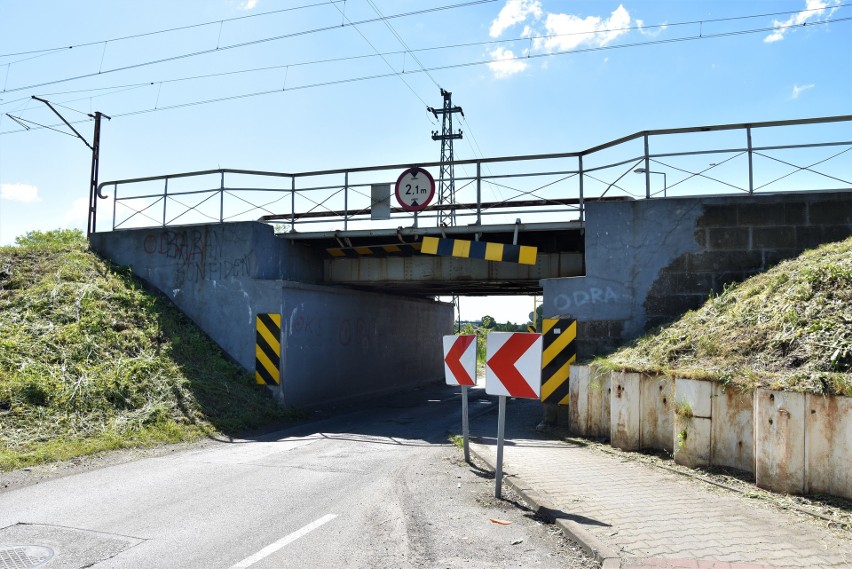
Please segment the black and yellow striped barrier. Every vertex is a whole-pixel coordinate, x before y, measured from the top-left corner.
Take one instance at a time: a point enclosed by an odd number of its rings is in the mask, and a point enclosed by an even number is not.
[[[431,237],[424,237],[422,242],[421,253],[444,256],[481,259],[493,261],[508,262],[532,265],[536,264],[537,248],[532,246],[524,246],[485,242]]]
[[[388,256],[401,256],[412,255],[420,251],[421,247],[421,243],[413,243],[407,244],[399,243],[399,244],[353,247],[326,248],[326,252],[331,256],[337,258],[355,258],[365,256],[385,257]]]
[[[570,319],[549,319],[545,318],[542,322],[542,369],[541,402],[546,403],[556,403],[564,405],[569,404],[569,378],[570,364],[576,360],[576,348],[575,343],[577,332],[576,320]]]
[[[281,322],[281,315],[273,313],[261,313],[256,316],[256,383],[264,385],[276,385],[280,384],[281,346],[280,342]]]

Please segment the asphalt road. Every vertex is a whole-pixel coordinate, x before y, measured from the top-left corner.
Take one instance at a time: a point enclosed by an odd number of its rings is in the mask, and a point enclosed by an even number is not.
[[[225,442],[210,441],[140,458],[104,458],[44,469],[0,475],[0,567],[84,568],[276,568],[525,567],[595,567],[555,527],[538,521],[504,485],[504,501],[495,500],[493,477],[477,466],[464,463],[461,451],[448,442],[448,434],[461,432],[458,390],[438,386],[385,400],[374,408],[341,413],[257,438]],[[492,404],[473,396],[470,412],[485,412]]]

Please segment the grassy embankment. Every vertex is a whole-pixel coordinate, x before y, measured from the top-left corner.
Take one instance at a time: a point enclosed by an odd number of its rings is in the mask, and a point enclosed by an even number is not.
[[[44,233],[34,232],[17,240],[20,246],[0,248],[0,471],[115,449],[191,440],[205,435],[236,434],[290,419],[296,413],[278,407],[254,381],[253,376],[225,359],[219,349],[166,299],[145,289],[129,271],[113,266],[87,250],[86,241],[79,232],[59,231]]]
[[[706,379],[723,383],[732,388],[749,389],[759,386],[782,390],[852,396],[852,238],[809,251],[710,298],[701,309],[687,313],[678,321],[638,340],[608,357],[594,363],[611,369],[666,374],[672,376]]]

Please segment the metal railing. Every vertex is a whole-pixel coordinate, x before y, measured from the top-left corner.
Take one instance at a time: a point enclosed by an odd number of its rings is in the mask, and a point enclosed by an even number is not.
[[[452,212],[458,225],[510,224],[523,217],[525,223],[583,221],[586,202],[609,199],[647,199],[714,194],[852,189],[852,115],[819,118],[643,131],[578,152],[516,156],[455,161],[455,198],[453,204],[433,204],[415,213],[387,205],[387,187],[392,195],[397,176],[413,163],[295,173],[218,169],[103,182],[98,187],[98,198],[112,201],[112,230],[258,219],[276,225],[279,232],[308,233],[436,226],[443,212]],[[434,173],[440,169],[439,161],[415,164]],[[382,219],[374,219],[373,210],[379,206],[389,210]],[[384,187],[385,197],[374,202],[374,186]],[[111,197],[103,192],[112,187]]]

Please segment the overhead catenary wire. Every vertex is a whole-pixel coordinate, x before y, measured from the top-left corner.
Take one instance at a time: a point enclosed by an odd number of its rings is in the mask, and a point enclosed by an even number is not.
[[[358,27],[359,26],[353,24],[353,28],[379,56],[393,73],[397,77],[402,81],[411,92],[424,106],[428,106],[427,104],[406,80],[402,76],[402,75],[395,70],[391,64],[379,51],[374,45]],[[345,11],[340,9],[338,6],[335,6],[341,14],[345,22],[352,23],[345,14]]]
[[[230,22],[273,15],[316,7],[322,7],[339,2],[345,2],[345,0],[326,0],[326,1],[269,11],[229,18],[221,19],[152,31],[93,41],[65,46],[61,46],[10,53],[0,54],[0,58],[15,57],[23,55],[40,54],[47,55],[77,48],[88,47],[106,43],[113,43],[133,39],[137,39],[161,34],[194,29],[217,24],[222,25],[226,22]]]
[[[334,25],[315,28],[231,44],[216,48],[200,50],[138,63],[121,66],[93,73],[89,73],[3,90],[2,93],[9,93],[35,89],[41,87],[83,79],[175,61],[191,58],[203,55],[241,48],[279,40],[286,39],[339,29],[343,26]],[[470,1],[457,4],[447,5],[386,16],[387,19],[401,18],[493,2],[498,0],[468,0]],[[379,22],[383,18],[372,18],[355,22],[350,22],[344,26],[357,26],[364,24]]]
[[[403,47],[405,49],[405,53],[408,53],[436,86],[440,89],[442,87],[428,71],[416,55],[414,51],[410,49],[399,33],[396,30],[384,16],[372,0],[366,0],[380,18],[385,25],[391,32]]]
[[[536,54],[530,54],[504,59],[499,61],[527,60],[536,58],[555,57],[565,55],[672,44],[693,41],[716,39],[771,31],[775,28],[760,27],[751,29],[680,37],[587,48],[563,50]],[[355,82],[394,77],[399,74],[395,72],[385,73],[326,81],[290,87],[283,90],[279,88],[176,104],[155,109],[146,109],[112,114],[113,119],[134,116],[219,102],[223,102],[290,91],[345,84]],[[471,61],[431,67],[427,71],[433,71],[464,68],[495,63],[495,60],[485,60]],[[810,26],[834,24],[852,21],[852,16],[826,21],[809,23]],[[0,135],[23,132],[22,130],[0,131]],[[410,71],[409,73],[426,72],[424,71]]]
[[[320,2],[230,18],[219,19],[193,24],[111,38],[103,39],[65,46],[61,46],[0,54],[0,58],[13,57],[34,54],[49,54],[84,47],[99,45],[105,42],[112,43],[167,33],[186,30],[252,18],[257,18],[310,8],[326,6],[330,4],[345,3],[346,0],[325,0],[324,2]],[[785,16],[795,14],[821,11],[827,8],[838,9],[852,6],[852,3],[841,3],[833,6],[799,9],[748,15],[717,18],[710,18],[673,23],[669,23],[643,26],[643,29],[650,29],[661,28],[682,25],[707,24],[749,19]],[[618,28],[605,31],[619,31],[630,28]],[[477,3],[493,2],[498,0],[485,0]],[[590,32],[574,32],[578,34],[585,34]]]
[[[400,37],[397,37],[405,49],[401,51],[377,52],[374,47],[374,53],[331,58],[316,59],[299,62],[215,73],[188,76],[170,79],[150,81],[95,88],[42,93],[43,97],[63,94],[80,93],[129,88],[139,88],[151,85],[189,81],[285,68],[351,61],[368,58],[389,56],[407,53],[420,65],[420,71],[428,74],[431,70],[447,68],[443,67],[426,69],[416,57],[416,53],[432,51],[529,41],[546,40],[579,35],[605,34],[622,31],[682,26],[711,21],[716,22],[741,20],[767,16],[789,14],[794,12],[782,12],[770,14],[749,15],[701,21],[697,20],[622,28],[610,28],[586,32],[572,32],[561,34],[535,35],[484,41],[451,44],[414,49],[410,49]],[[529,54],[500,60],[510,61],[575,52],[579,53],[627,46],[620,45],[595,48],[572,49],[563,51],[541,54]],[[776,30],[774,27],[734,31],[720,34],[706,34],[700,33],[693,39],[699,39]],[[803,25],[814,25],[848,21],[849,17],[808,23]],[[22,100],[29,100],[28,96],[0,103],[1,106]],[[373,22],[381,20],[393,30],[385,17],[381,17],[367,21]],[[472,65],[481,64],[498,63],[492,60],[484,62],[473,62]],[[682,41],[687,38],[676,38],[658,41]],[[842,4],[837,7],[852,6],[852,4]],[[655,42],[643,42],[649,46]],[[356,26],[363,22],[354,22]],[[627,45],[643,45],[640,43]]]

